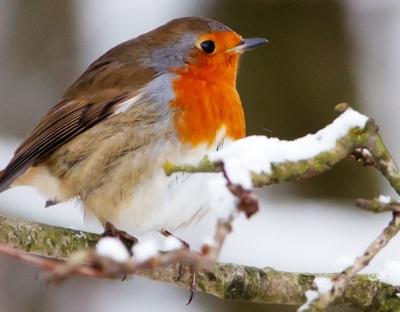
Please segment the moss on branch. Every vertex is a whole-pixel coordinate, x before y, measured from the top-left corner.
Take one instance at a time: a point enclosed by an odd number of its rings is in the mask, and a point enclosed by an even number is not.
[[[260,268],[218,263],[211,272],[199,273],[198,278],[198,287],[201,291],[225,300],[233,300],[260,303],[291,305],[301,305],[305,300],[304,292],[312,287],[313,281],[317,276],[333,277],[335,274],[323,274],[295,273],[278,271],[271,268]],[[400,301],[396,294],[396,288],[379,281],[374,275],[357,275],[348,286],[343,296],[336,301],[336,305],[347,305],[362,311],[386,312],[400,310]],[[188,272],[184,274],[179,282],[176,281],[177,267],[173,266],[165,268],[161,268],[139,274],[149,278],[179,285],[185,287],[190,279]]]
[[[95,245],[100,236],[96,234],[73,230],[42,224],[0,216],[0,243],[20,250],[58,259],[65,259],[75,252],[84,249],[86,249]]]

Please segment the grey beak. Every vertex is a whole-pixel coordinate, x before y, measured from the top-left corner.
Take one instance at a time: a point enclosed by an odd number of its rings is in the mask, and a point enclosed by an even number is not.
[[[268,42],[268,40],[263,38],[245,38],[247,39],[242,39],[240,43],[235,47],[229,50],[229,51],[242,53],[243,52],[248,51],[259,46]]]

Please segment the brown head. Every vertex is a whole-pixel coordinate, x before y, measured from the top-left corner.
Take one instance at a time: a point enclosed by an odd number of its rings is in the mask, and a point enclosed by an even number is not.
[[[174,20],[128,43],[136,45],[140,40],[144,45],[144,49],[139,58],[144,65],[152,67],[158,75],[166,73],[173,73],[172,86],[163,85],[164,90],[163,94],[169,94],[169,89],[173,91],[171,95],[167,100],[175,111],[174,120],[181,141],[194,146],[201,144],[212,145],[221,129],[232,140],[245,136],[245,125],[243,112],[239,96],[236,89],[236,80],[239,58],[242,53],[266,42],[264,38],[256,38],[244,39],[230,28],[219,22],[207,18],[187,17]]]
[[[211,67],[218,66],[225,64],[231,64],[233,56],[238,56],[243,52],[266,42],[264,38],[258,38],[244,39],[230,28],[219,22],[208,18],[196,17],[184,17],[170,21],[164,25],[124,43],[111,50],[106,54],[114,55],[122,60],[131,61],[136,60],[144,67],[148,67],[153,69],[157,75],[167,72],[174,68],[182,68],[189,64],[203,67],[207,65]]]

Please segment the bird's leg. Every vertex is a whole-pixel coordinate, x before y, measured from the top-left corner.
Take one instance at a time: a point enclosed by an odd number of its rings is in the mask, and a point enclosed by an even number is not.
[[[182,239],[176,236],[170,232],[166,230],[163,230],[159,232],[165,237],[169,237],[171,236],[179,240],[182,244],[185,249],[190,250],[190,244]],[[179,281],[183,275],[184,267],[180,262],[179,266],[178,275],[176,279],[176,281]]]
[[[104,231],[102,235],[104,237],[108,236],[117,238],[121,240],[124,244],[130,253],[133,253],[131,252],[132,246],[133,246],[138,243],[138,239],[124,231],[117,229],[114,225],[107,221],[103,223]]]
[[[189,287],[190,292],[190,296],[188,300],[187,305],[191,303],[195,293],[197,285],[197,275],[195,270],[193,266],[189,266],[190,274],[190,289]],[[185,249],[190,250],[190,244],[184,240],[176,236],[170,232],[166,230],[159,231],[163,236],[168,237],[172,236],[180,241]],[[176,279],[177,281],[181,279],[183,272],[184,267],[183,266],[180,262],[179,267],[178,275]]]

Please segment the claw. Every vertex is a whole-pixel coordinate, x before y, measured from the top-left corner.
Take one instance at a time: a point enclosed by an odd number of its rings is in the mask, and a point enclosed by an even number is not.
[[[194,297],[194,291],[191,290],[190,292],[190,296],[186,304],[186,305],[190,305],[190,304],[192,301]]]
[[[189,305],[192,301],[194,297],[194,294],[196,290],[197,284],[197,276],[196,272],[192,266],[190,269],[191,284],[190,285],[189,291],[190,289],[190,296],[186,305]]]
[[[192,301],[194,297],[194,294],[196,290],[197,282],[197,278],[195,269],[191,265],[190,267],[190,288],[189,286],[190,295],[186,305],[189,305]],[[182,244],[184,249],[190,250],[190,244],[166,230],[159,231],[163,236],[167,237],[172,236],[179,240]],[[182,278],[184,270],[184,266],[181,262],[179,265],[178,274],[177,278],[174,280],[178,281]]]

